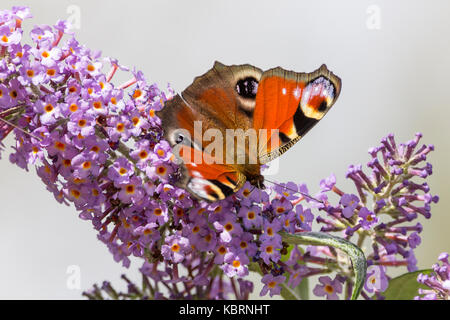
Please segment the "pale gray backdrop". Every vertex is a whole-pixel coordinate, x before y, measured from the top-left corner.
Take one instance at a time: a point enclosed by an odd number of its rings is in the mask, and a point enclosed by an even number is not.
[[[194,77],[207,71],[216,59],[226,64],[250,63],[263,69],[279,66],[298,71],[311,71],[324,63],[344,80],[341,95],[332,111],[299,143],[281,158],[279,173],[274,177],[279,181],[305,181],[315,192],[320,179],[332,173],[336,174],[339,186],[349,187],[344,177],[348,164],[366,163],[368,159],[367,149],[377,144],[382,136],[392,132],[402,141],[411,139],[416,131],[424,132],[424,142],[435,144],[436,150],[429,159],[434,165],[434,174],[429,181],[433,191],[441,196],[441,202],[433,208],[432,220],[421,220],[424,226],[423,243],[416,252],[420,268],[430,267],[441,251],[450,250],[449,223],[449,190],[450,168],[449,118],[450,22],[449,18],[450,2],[446,1],[255,1],[55,1],[18,1],[2,0],[0,10],[15,5],[29,5],[35,17],[25,22],[26,31],[34,24],[52,24],[57,20],[69,17],[72,8],[80,10],[80,29],[76,30],[77,38],[91,48],[102,50],[104,55],[118,58],[121,63],[141,69],[150,80],[164,87],[169,81],[178,92],[189,85]],[[125,270],[115,263],[104,245],[96,240],[96,233],[88,222],[81,221],[73,208],[59,205],[46,190],[33,169],[28,173],[9,163],[5,153],[0,163],[1,176],[0,189],[0,298],[42,298],[79,299],[81,291],[67,288],[67,267],[73,265],[79,266],[81,273],[81,290],[106,279],[119,284],[119,274]],[[10,136],[5,144],[12,144]]]

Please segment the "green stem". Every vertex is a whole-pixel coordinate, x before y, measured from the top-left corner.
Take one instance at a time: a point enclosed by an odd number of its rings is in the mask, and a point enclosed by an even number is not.
[[[282,240],[290,244],[316,245],[317,246],[330,246],[341,250],[348,255],[352,263],[355,276],[354,282],[355,284],[352,293],[351,299],[353,300],[357,299],[364,284],[366,275],[367,263],[364,254],[361,249],[354,244],[344,239],[321,232],[304,232],[296,234],[289,234],[281,231]]]

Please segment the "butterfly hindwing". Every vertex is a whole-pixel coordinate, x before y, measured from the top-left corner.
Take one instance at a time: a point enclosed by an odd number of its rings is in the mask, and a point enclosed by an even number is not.
[[[221,200],[232,194],[241,188],[245,181],[245,176],[232,166],[221,163],[210,155],[204,152],[183,144],[179,144],[174,150],[182,162],[183,179],[181,181],[181,185],[197,197],[211,201]]]

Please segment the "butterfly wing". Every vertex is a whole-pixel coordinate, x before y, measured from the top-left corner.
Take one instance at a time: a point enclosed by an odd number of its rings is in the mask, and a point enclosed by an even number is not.
[[[341,79],[328,70],[324,64],[319,69],[310,73],[299,73],[288,71],[278,67],[264,72],[260,80],[256,97],[256,103],[253,118],[253,128],[258,131],[267,133],[260,136],[258,151],[259,160],[262,165],[284,153],[312,128],[330,109],[338,97],[341,89]]]
[[[239,190],[245,182],[245,177],[242,173],[232,166],[220,163],[209,154],[185,144],[178,144],[175,148],[175,153],[181,158],[182,172],[183,178],[179,182],[181,187],[185,188],[192,194],[198,198],[204,199],[210,201],[215,201],[223,199]],[[199,164],[197,159],[202,159]]]
[[[240,189],[246,178],[245,169],[249,167],[227,162],[227,155],[234,157],[235,149],[231,150],[224,139],[222,143],[222,153],[218,155],[207,148],[211,141],[206,139],[208,130],[218,130],[222,137],[226,137],[227,129],[242,129],[246,130],[252,126],[252,120],[249,116],[253,111],[255,104],[257,84],[262,74],[261,70],[249,65],[225,66],[217,61],[211,70],[201,76],[195,78],[192,84],[184,90],[181,94],[166,102],[165,106],[157,115],[161,118],[164,129],[164,136],[174,150],[175,155],[180,159],[182,177],[177,184],[191,192],[194,196],[211,201],[220,200]],[[259,166],[254,166],[250,168],[259,173]],[[256,85],[252,91],[252,83]],[[184,155],[179,155],[180,150]]]
[[[199,109],[209,119],[215,119],[219,121],[215,127],[223,131],[225,137],[225,129],[233,129],[240,128],[244,129],[252,127],[252,122],[249,116],[254,111],[257,86],[263,72],[259,69],[248,64],[226,66],[221,63],[216,61],[211,69],[203,75],[195,78],[192,84],[183,91],[182,96],[187,104]],[[243,82],[254,83],[254,86],[244,86]]]

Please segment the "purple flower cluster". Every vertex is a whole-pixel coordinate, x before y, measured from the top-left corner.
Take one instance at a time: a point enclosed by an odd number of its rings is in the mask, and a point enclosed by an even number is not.
[[[432,268],[434,272],[428,275],[426,274],[420,273],[417,279],[418,282],[429,288],[427,289],[419,289],[419,296],[414,297],[417,300],[450,300],[450,271],[449,254],[443,251],[438,258],[439,262],[433,265]]]
[[[10,161],[27,170],[29,165],[37,166],[37,173],[58,202],[67,204],[73,203],[82,219],[91,221],[98,234],[98,238],[107,245],[115,260],[128,268],[131,256],[141,258],[145,288],[140,288],[127,280],[129,292],[124,296],[157,299],[248,299],[254,284],[246,279],[250,270],[260,272],[264,286],[259,295],[280,294],[287,287],[295,288],[307,277],[320,275],[314,294],[336,300],[343,291],[348,299],[352,286],[352,273],[349,262],[335,249],[325,246],[309,246],[305,249],[284,242],[281,233],[298,234],[312,230],[314,220],[313,209],[318,211],[316,218],[323,232],[343,234],[349,240],[356,236],[357,245],[370,247],[368,276],[363,295],[382,292],[387,284],[386,267],[407,265],[411,271],[415,268],[414,249],[420,242],[421,224],[410,224],[420,214],[430,218],[430,204],[438,199],[431,195],[427,184],[413,181],[431,175],[431,164],[423,164],[432,146],[418,147],[420,136],[405,144],[396,145],[392,135],[382,140],[382,145],[369,151],[372,158],[368,164],[371,174],[366,175],[360,166],[351,166],[347,175],[355,184],[357,194],[345,193],[337,188],[335,176],[322,180],[317,200],[310,198],[306,185],[290,182],[261,190],[246,183],[240,191],[222,201],[210,203],[195,200],[186,191],[175,186],[178,170],[168,143],[162,139],[161,121],[155,114],[174,93],[169,87],[167,95],[155,85],[148,84],[142,72],[126,68],[113,59],[104,57],[77,42],[66,22],[60,21],[54,26],[35,26],[30,33],[34,46],[21,44],[21,21],[31,16],[27,7],[15,7],[0,14],[0,142],[9,132],[14,131],[16,143]],[[119,294],[107,282],[85,294],[90,298],[100,298],[102,290],[115,299]],[[116,86],[111,82],[116,71],[131,73],[131,80]],[[330,202],[333,194],[339,195],[335,205]],[[334,279],[321,275],[336,272]],[[105,67],[110,68],[106,74],[101,70]],[[157,289],[165,286],[164,294]]]
[[[161,109],[168,98],[156,85],[149,85],[141,72],[133,70],[131,80],[116,87],[111,81],[117,70],[130,71],[112,59],[102,59],[99,52],[92,51],[77,42],[66,22],[59,22],[54,26],[35,26],[31,32],[33,46],[20,44],[22,31],[18,22],[31,15],[26,7],[1,12],[0,24],[8,27],[3,36],[0,71],[2,76],[1,93],[2,138],[13,129],[16,136],[16,144],[9,160],[27,170],[29,165],[35,165],[39,176],[60,203],[73,203],[82,219],[90,220],[99,234],[98,238],[106,244],[117,261],[128,267],[131,255],[145,260],[141,272],[155,281],[167,285],[184,283],[186,289],[176,294],[180,297],[191,297],[198,286],[207,286],[211,289],[195,293],[206,298],[225,297],[235,278],[239,278],[240,297],[247,297],[252,286],[242,279],[249,274],[248,265],[255,259],[266,266],[265,273],[270,273],[272,263],[276,264],[287,245],[282,243],[279,230],[300,231],[311,223],[312,214],[298,205],[295,211],[290,200],[277,195],[270,201],[268,191],[259,191],[246,184],[239,194],[226,200],[210,204],[193,200],[187,192],[174,186],[177,169],[168,143],[161,139],[161,124],[154,112]],[[271,294],[277,290],[277,285],[269,283]],[[102,72],[102,67],[110,67],[107,74]],[[309,218],[302,221],[302,214]],[[224,275],[232,280],[223,280]],[[178,265],[183,266],[178,273]]]
[[[320,182],[321,191],[315,196],[323,201],[317,208],[326,215],[320,215],[315,219],[321,226],[321,232],[341,232],[346,239],[356,243],[364,249],[369,267],[366,280],[365,289],[362,294],[365,298],[369,298],[368,292],[378,294],[387,288],[388,277],[386,273],[388,267],[406,266],[409,272],[417,270],[414,250],[421,242],[420,234],[422,230],[422,224],[413,222],[421,215],[428,219],[431,215],[431,204],[438,202],[438,197],[430,194],[428,184],[424,182],[420,183],[420,179],[426,179],[432,172],[432,167],[430,163],[425,163],[428,153],[435,148],[431,145],[418,145],[422,135],[418,132],[413,140],[397,145],[392,133],[381,140],[380,146],[368,150],[371,158],[367,165],[368,173],[364,172],[362,165],[353,165],[348,168],[347,177],[355,184],[356,194],[344,192],[337,187],[335,177],[331,176]],[[341,274],[345,274],[346,263],[339,262],[339,253],[326,250],[319,255],[329,260],[331,258],[343,267]],[[330,200],[333,195],[337,195],[339,200],[337,205],[333,205]],[[306,260],[311,259],[310,255],[306,256]]]

